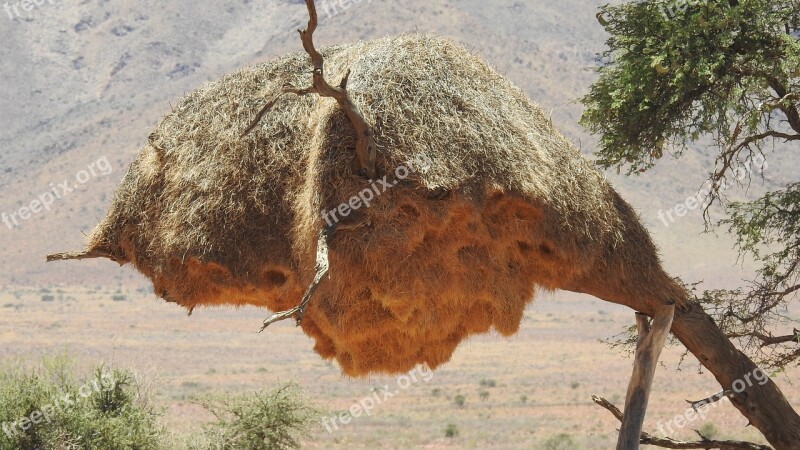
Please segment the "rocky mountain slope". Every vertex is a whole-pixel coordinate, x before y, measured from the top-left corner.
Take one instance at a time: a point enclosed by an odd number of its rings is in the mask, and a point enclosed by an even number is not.
[[[45,253],[83,248],[83,237],[102,217],[119,180],[156,123],[184,93],[237,68],[302,49],[295,29],[303,27],[307,16],[302,0],[240,0],[235,2],[127,0],[81,1],[63,0],[35,6],[29,11],[12,2],[0,19],[0,121],[0,232],[0,285],[85,284],[142,284],[144,280],[132,271],[101,262],[44,265]],[[487,60],[551,114],[556,124],[590,156],[596,142],[577,125],[582,108],[574,101],[588,90],[606,35],[594,15],[602,1],[462,0],[391,0],[319,0],[321,24],[315,37],[319,46],[408,32],[433,33],[450,36]],[[699,150],[676,162],[668,162],[647,176],[627,178],[608,173],[617,187],[639,210],[659,242],[671,271],[692,278],[724,282],[740,276],[728,239],[699,234],[702,222],[699,210],[666,225],[657,217],[658,210],[668,210],[695,193],[714,164],[708,152]],[[766,174],[768,186],[786,180],[797,161],[772,165]]]

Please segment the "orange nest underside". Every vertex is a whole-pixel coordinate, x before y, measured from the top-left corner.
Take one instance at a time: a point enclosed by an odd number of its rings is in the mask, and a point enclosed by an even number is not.
[[[416,364],[425,363],[434,368],[449,360],[456,348],[466,337],[494,329],[507,336],[517,333],[526,304],[533,300],[535,286],[554,288],[567,269],[550,242],[536,238],[541,224],[540,212],[526,202],[501,194],[489,197],[480,205],[472,201],[438,201],[420,197],[408,191],[388,194],[380,202],[390,209],[379,212],[381,219],[373,225],[337,232],[329,244],[330,271],[320,284],[301,324],[303,331],[316,340],[315,351],[325,358],[335,358],[348,376],[357,376],[375,372],[401,372],[411,370]],[[291,267],[264,267],[261,284],[241,286],[222,265],[204,264],[192,259],[183,264],[176,260],[175,271],[168,277],[154,276],[156,290],[178,299],[185,306],[236,304],[256,304],[277,311],[291,309],[306,289],[308,280],[300,280]]]

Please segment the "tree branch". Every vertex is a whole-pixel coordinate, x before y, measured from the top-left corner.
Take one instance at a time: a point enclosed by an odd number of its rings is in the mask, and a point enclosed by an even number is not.
[[[717,161],[722,161],[723,165],[722,169],[716,171],[712,179],[715,188],[718,187],[717,182],[723,178],[726,171],[731,168],[732,163],[741,150],[756,142],[760,141],[769,137],[781,139],[788,141],[800,140],[800,134],[789,134],[771,130],[765,132],[750,136],[744,139],[738,144],[734,145],[741,130],[741,124],[737,124],[737,126],[733,133],[731,144],[728,149],[723,152],[717,159]]]
[[[725,390],[721,392],[707,398],[700,400],[696,401],[686,400],[687,403],[689,403],[693,410],[696,412],[702,407],[706,405],[715,403],[735,393],[731,390]]]
[[[786,115],[790,126],[798,133],[800,133],[800,113],[795,105],[778,105],[779,109]],[[793,100],[797,100],[797,95],[788,93],[786,86],[773,76],[769,76],[767,79],[771,88],[772,88],[781,99],[792,99],[791,96],[794,96]]]
[[[793,331],[793,335],[780,336],[778,337],[758,335],[756,337],[762,341],[762,346],[766,346],[792,342],[796,343],[800,343],[800,330],[795,328]]]
[[[46,259],[47,262],[59,261],[74,260],[97,259],[101,258],[105,258],[115,260],[113,256],[109,253],[98,251],[92,251],[90,252],[72,252],[52,254],[47,256]]]
[[[366,176],[371,179],[377,178],[376,162],[377,154],[377,145],[372,128],[366,121],[363,115],[350,97],[346,89],[350,71],[346,73],[338,87],[331,86],[324,78],[324,57],[316,50],[313,40],[313,34],[318,25],[318,17],[314,0],[306,0],[309,16],[308,27],[304,30],[298,30],[304,49],[311,59],[313,66],[313,80],[312,87],[301,89],[285,86],[280,94],[266,105],[257,115],[255,119],[242,135],[246,135],[253,130],[268,111],[281,96],[286,93],[292,93],[298,95],[317,94],[323,97],[329,97],[336,100],[353,125],[356,133],[356,155],[361,169]]]
[[[709,450],[713,449],[726,450],[773,450],[771,447],[742,441],[732,441],[728,440],[722,441],[708,439],[696,431],[701,437],[702,441],[680,441],[669,438],[658,438],[642,431],[639,443],[654,446],[671,449],[704,449]],[[623,413],[614,405],[604,398],[595,395],[591,397],[595,403],[611,412],[621,423],[624,419]]]
[[[307,289],[298,306],[289,310],[274,314],[265,320],[259,333],[263,332],[268,327],[272,324],[295,317],[297,326],[301,324],[303,317],[313,295],[323,278],[328,272],[329,267],[327,239],[329,234],[327,229],[323,229],[319,234],[316,253],[316,270],[315,275],[311,283]]]
[[[800,134],[789,134],[773,130],[768,130],[764,132],[746,137],[737,144],[742,128],[740,121],[734,129],[731,136],[728,147],[717,157],[716,162],[722,165],[718,170],[716,167],[710,178],[712,192],[709,194],[710,200],[706,205],[703,212],[704,217],[708,220],[710,210],[714,203],[721,195],[720,190],[722,187],[720,181],[726,178],[726,174],[733,166],[741,151],[753,144],[767,138],[783,139],[787,142],[800,140]]]

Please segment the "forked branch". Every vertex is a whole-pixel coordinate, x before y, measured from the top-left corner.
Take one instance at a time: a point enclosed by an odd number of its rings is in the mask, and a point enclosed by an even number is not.
[[[367,122],[363,115],[351,99],[346,88],[350,73],[349,69],[338,87],[331,86],[326,80],[324,74],[324,57],[316,50],[313,40],[313,34],[318,24],[318,17],[314,0],[306,0],[309,16],[308,28],[299,31],[304,49],[311,59],[313,66],[313,81],[311,87],[303,89],[287,86],[258,113],[255,119],[241,136],[249,134],[283,94],[290,93],[298,95],[317,94],[323,97],[329,97],[336,100],[353,125],[356,133],[356,154],[360,168],[364,174],[371,179],[377,178],[376,164],[377,146],[372,128]]]
[[[681,441],[665,437],[663,438],[655,437],[645,432],[641,432],[639,443],[642,444],[671,449],[699,449],[740,450],[773,450],[770,446],[763,445],[741,441],[721,440],[712,440],[695,431],[701,437],[701,441]],[[624,419],[623,413],[614,405],[607,400],[597,396],[592,396],[592,400],[597,404],[611,412],[621,423]]]
[[[267,327],[274,323],[292,318],[296,318],[296,325],[300,325],[306,310],[315,291],[325,275],[328,273],[329,266],[327,241],[329,234],[328,229],[323,229],[319,234],[316,253],[316,273],[311,283],[307,289],[298,306],[289,310],[274,314],[265,320],[261,329],[259,332],[263,332]]]

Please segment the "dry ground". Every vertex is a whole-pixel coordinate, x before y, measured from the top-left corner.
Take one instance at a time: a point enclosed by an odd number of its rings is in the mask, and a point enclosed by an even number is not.
[[[189,318],[183,310],[154,299],[151,293],[102,288],[87,290],[10,288],[0,294],[0,360],[8,361],[15,357],[33,358],[66,350],[86,365],[102,360],[134,368],[157,382],[164,424],[181,433],[189,433],[207,416],[190,401],[199,394],[222,390],[244,392],[296,380],[323,409],[335,414],[388,385],[394,395],[377,405],[368,416],[359,417],[329,434],[320,424],[306,443],[307,448],[442,448],[541,449],[549,438],[564,433],[571,435],[578,449],[612,449],[617,423],[608,413],[590,402],[591,394],[602,395],[622,406],[631,361],[597,340],[613,336],[634,318],[630,311],[587,297],[544,294],[528,310],[520,333],[511,339],[489,336],[478,337],[461,346],[451,362],[435,371],[427,383],[422,377],[403,390],[397,377],[343,378],[335,365],[321,360],[311,349],[312,341],[288,323],[279,324],[263,334],[256,334],[265,311],[253,309],[231,310],[198,310]],[[685,398],[699,399],[716,391],[717,386],[708,374],[699,375],[696,362],[688,358],[680,371],[675,370],[680,352],[675,348],[666,355],[666,368],[660,368],[645,429],[657,433],[657,421],[666,422],[686,410]],[[759,439],[730,405],[712,409],[705,420],[697,420],[676,433],[677,437],[692,437],[692,430],[712,421],[723,438]],[[794,405],[800,405],[800,391],[783,376],[777,380]],[[445,438],[445,430],[452,423],[458,430],[458,437]],[[454,401],[457,395],[465,396],[465,405],[459,408]],[[488,392],[488,398],[481,399],[481,391]]]

